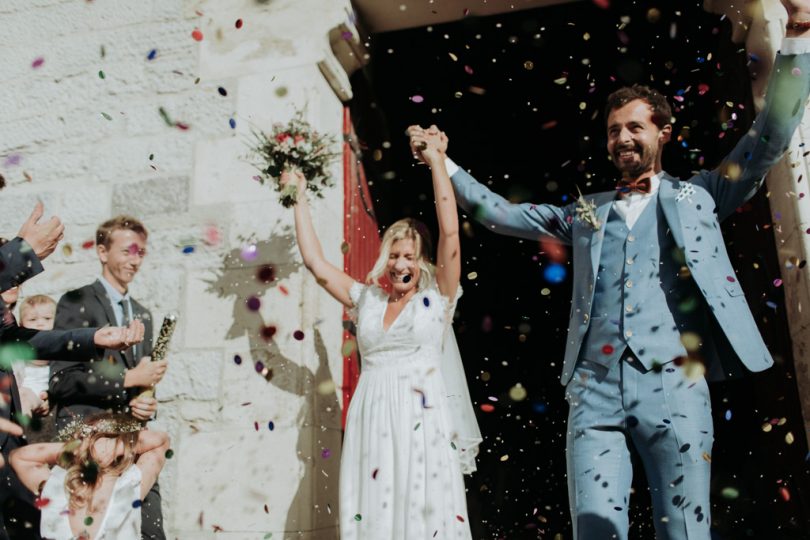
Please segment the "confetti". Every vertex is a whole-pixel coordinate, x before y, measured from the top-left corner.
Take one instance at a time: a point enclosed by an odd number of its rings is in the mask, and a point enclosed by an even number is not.
[[[257,246],[253,244],[250,244],[243,247],[240,254],[242,259],[247,262],[252,261],[256,259],[258,255],[258,251]]]
[[[514,401],[523,401],[527,396],[527,392],[525,388],[519,383],[509,389],[509,397]]]
[[[721,492],[722,497],[732,500],[739,497],[739,490],[733,487],[724,487]]]
[[[157,55],[157,49],[153,49],[151,50],[150,50],[147,56],[147,60],[149,60],[150,61],[155,59]]]
[[[50,504],[51,500],[47,498],[43,497],[39,497],[35,499],[34,504],[35,508],[40,510],[44,508]]]
[[[258,311],[261,307],[261,299],[255,296],[250,296],[246,301],[246,307],[251,311]]]
[[[103,80],[106,78],[105,72],[103,70],[99,70],[98,75],[99,78]]]
[[[236,121],[234,118],[230,118],[229,121],[229,126],[232,128],[230,129],[235,129],[236,127]]]
[[[298,341],[302,341],[305,337],[304,332],[300,330],[296,330],[293,334],[294,339]]]
[[[480,404],[480,408],[483,412],[488,413],[492,412],[496,409],[493,405],[484,403],[486,404]]]
[[[237,29],[241,29],[243,25],[243,20],[240,18],[235,21],[235,28]]]
[[[270,283],[275,281],[275,270],[274,266],[270,265],[263,265],[258,269],[256,274],[256,278],[259,282],[266,283]]]
[[[44,57],[37,57],[32,63],[31,65],[33,69],[37,69],[41,67],[44,63]]]
[[[139,508],[141,508],[142,504],[142,501],[138,499],[137,499],[132,502],[132,507],[136,509]]]
[[[362,520],[362,516],[359,513],[354,516],[355,521],[359,521],[358,522]]]
[[[95,241],[93,240],[88,240],[82,243],[82,248],[85,249],[92,249],[95,245]]]
[[[109,114],[105,112],[101,112],[101,114],[106,120],[111,121],[112,119],[112,118]]]
[[[277,330],[278,329],[274,326],[264,326],[261,330],[261,335],[263,339],[268,340],[272,339],[275,334],[276,334]]]
[[[375,468],[372,473],[372,479],[376,479],[379,472],[379,468]]]
[[[241,365],[242,363],[242,357],[239,355],[235,355],[233,359],[235,364],[237,365]]]
[[[274,423],[273,421],[269,421],[267,426],[269,430],[270,431],[274,431],[275,427]]]
[[[172,449],[168,449],[165,453],[164,456],[165,454],[166,459],[170,459],[174,456],[174,452]]]
[[[417,103],[417,104],[425,102],[423,96],[419,95],[413,95],[415,96],[411,96],[410,99],[413,103]]]
[[[192,31],[191,36],[194,40],[199,42],[203,40],[203,34],[200,30],[196,28]]]
[[[321,457],[324,459],[328,459],[331,455],[331,450],[327,448],[324,448],[321,453]]]

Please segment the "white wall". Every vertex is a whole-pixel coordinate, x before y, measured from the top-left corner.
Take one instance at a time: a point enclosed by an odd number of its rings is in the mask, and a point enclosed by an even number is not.
[[[166,312],[178,312],[180,322],[172,344],[169,373],[157,389],[161,405],[156,426],[171,432],[175,453],[160,477],[169,534],[181,538],[223,538],[336,538],[340,418],[339,392],[331,381],[341,381],[341,310],[304,271],[291,236],[292,213],[280,207],[275,193],[251,180],[255,172],[247,159],[250,130],[288,119],[300,107],[316,128],[340,138],[342,107],[315,64],[328,54],[327,30],[347,19],[348,0],[5,0],[0,3],[0,172],[9,184],[0,194],[0,233],[12,237],[38,198],[68,226],[62,248],[46,261],[46,272],[25,285],[24,294],[45,293],[55,296],[93,280],[100,270],[93,250],[81,246],[92,238],[97,223],[124,211],[143,219],[150,231],[149,254],[133,287],[133,295],[153,310],[157,325]],[[342,169],[338,159],[333,168],[336,184],[315,207],[316,224],[329,259],[342,266]],[[262,285],[254,276],[262,264],[274,264],[278,281]],[[277,325],[278,333],[269,344],[258,337],[260,323]],[[269,382],[254,370],[255,359],[273,367],[274,375]],[[165,125],[159,108],[190,127],[185,131]],[[240,250],[251,242],[260,248],[255,261],[243,261]],[[246,310],[244,300],[254,294],[263,300],[259,315]],[[200,43],[190,37],[196,27],[205,35]],[[296,329],[305,332],[303,342],[291,337]],[[215,229],[221,241],[206,242]],[[154,61],[146,59],[151,49],[158,50]],[[38,57],[45,59],[40,68],[31,67]]]

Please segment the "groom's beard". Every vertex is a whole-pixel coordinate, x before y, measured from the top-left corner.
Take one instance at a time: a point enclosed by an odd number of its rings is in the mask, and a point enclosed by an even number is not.
[[[653,168],[656,154],[657,153],[655,149],[643,146],[639,144],[627,145],[615,148],[613,154],[613,161],[618,170],[623,173],[623,176],[635,179]],[[626,150],[631,150],[639,155],[639,160],[628,163],[624,163],[620,157],[620,153]]]

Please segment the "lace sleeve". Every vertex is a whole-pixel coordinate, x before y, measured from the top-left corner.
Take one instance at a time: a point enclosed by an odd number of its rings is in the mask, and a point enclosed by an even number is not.
[[[364,292],[369,287],[359,282],[355,281],[350,288],[349,293],[350,298],[353,304],[353,307],[346,309],[352,321],[356,323],[359,309],[364,297]]]

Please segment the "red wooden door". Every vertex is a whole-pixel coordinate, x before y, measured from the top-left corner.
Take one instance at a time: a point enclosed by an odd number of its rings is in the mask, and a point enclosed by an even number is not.
[[[364,282],[376,259],[380,243],[378,226],[360,156],[359,146],[352,124],[349,109],[344,107],[343,126],[344,213],[344,243],[342,247],[344,255],[344,271],[359,281]],[[359,359],[353,325],[345,309],[343,319],[344,327],[342,352],[343,356],[343,370],[342,399],[343,403],[342,420],[344,426],[349,403],[359,377]]]

